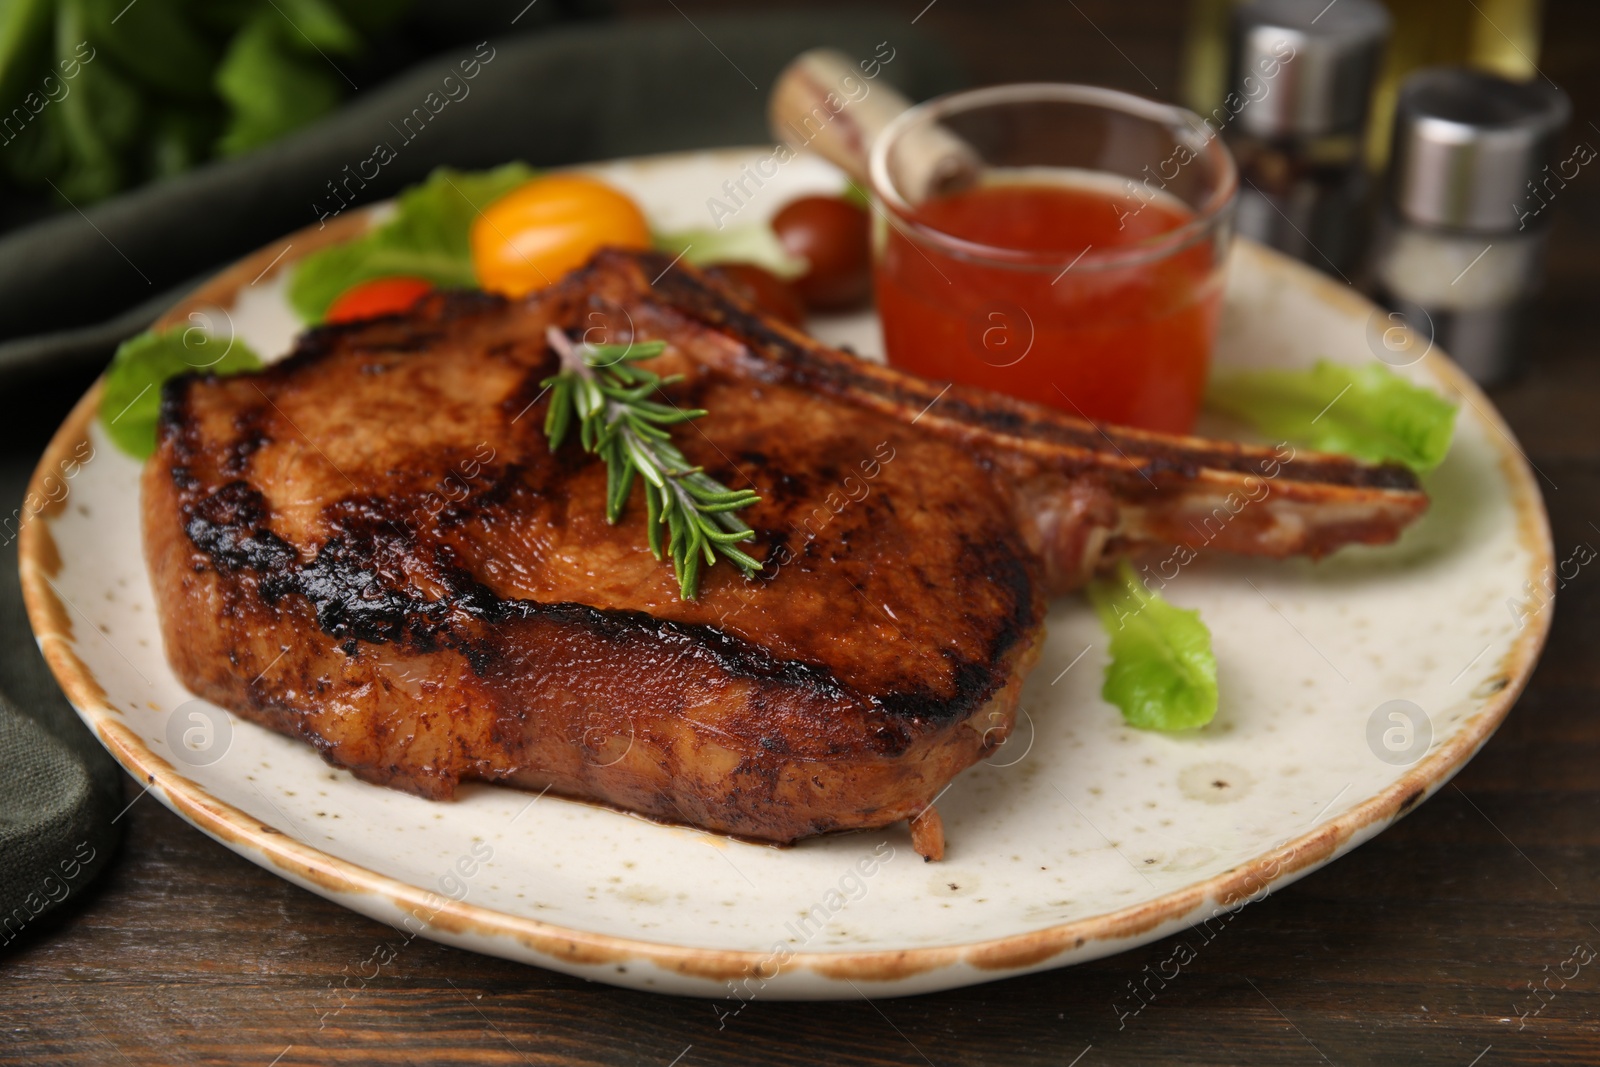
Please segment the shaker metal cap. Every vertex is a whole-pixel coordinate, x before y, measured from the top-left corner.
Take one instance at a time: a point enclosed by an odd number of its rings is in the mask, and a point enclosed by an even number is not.
[[[1365,124],[1372,89],[1392,18],[1377,0],[1256,0],[1235,9],[1230,89],[1241,101],[1236,120],[1243,131],[1265,139],[1359,133]]]
[[[1393,203],[1403,217],[1422,224],[1474,230],[1499,231],[1517,229],[1517,203],[1528,197],[1528,183],[1536,180],[1553,155],[1556,139],[1570,117],[1570,103],[1565,93],[1544,81],[1520,83],[1464,68],[1442,67],[1417,71],[1401,87],[1394,130],[1390,191]]]

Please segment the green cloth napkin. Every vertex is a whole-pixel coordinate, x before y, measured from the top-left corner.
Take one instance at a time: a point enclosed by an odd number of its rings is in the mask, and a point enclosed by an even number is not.
[[[0,394],[8,401],[0,429],[0,519],[17,509],[29,472],[54,426],[103,366],[119,340],[139,330],[204,274],[316,219],[333,183],[385,141],[400,149],[360,193],[363,201],[385,198],[440,164],[482,168],[516,158],[543,166],[728,144],[771,143],[765,120],[766,97],[778,72],[798,52],[825,44],[867,58],[885,41],[895,54],[881,75],[915,100],[954,88],[958,82],[945,52],[898,13],[860,11],[663,19],[659,21],[579,25],[453,49],[376,88],[363,89],[339,112],[266,150],[125,194],[79,214],[73,210],[0,239]],[[121,779],[118,769],[69,708],[36,649],[19,600],[15,543],[0,531],[0,775],[0,949],[50,908],[77,897],[115,850]],[[458,94],[407,141],[398,129],[432,92]],[[465,97],[459,90],[462,60],[480,62]]]
[[[28,931],[38,917],[83,890],[111,856],[116,842],[114,820],[120,808],[121,774],[108,753],[97,744],[67,703],[38,653],[22,604],[16,561],[16,542],[7,531],[0,538],[0,674],[0,798],[0,951]],[[21,498],[33,462],[25,454],[13,449],[0,456],[0,490],[8,515]]]

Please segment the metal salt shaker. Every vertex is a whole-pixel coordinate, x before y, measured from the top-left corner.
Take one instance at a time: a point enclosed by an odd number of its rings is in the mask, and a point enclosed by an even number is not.
[[[1544,81],[1519,83],[1464,68],[1442,67],[1417,71],[1403,83],[1398,100],[1386,201],[1373,263],[1374,294],[1425,340],[1441,347],[1481,384],[1495,384],[1511,376],[1540,279],[1552,202],[1595,152],[1584,143],[1557,161],[1557,140],[1571,113],[1566,94]]]

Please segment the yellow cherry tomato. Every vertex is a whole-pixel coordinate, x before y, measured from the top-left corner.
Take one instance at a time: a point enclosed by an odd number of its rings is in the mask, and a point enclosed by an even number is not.
[[[484,289],[515,297],[548,286],[587,261],[600,247],[650,248],[649,226],[637,205],[626,195],[595,179],[578,175],[554,175],[533,180],[491,204],[473,223],[470,236],[474,269]]]

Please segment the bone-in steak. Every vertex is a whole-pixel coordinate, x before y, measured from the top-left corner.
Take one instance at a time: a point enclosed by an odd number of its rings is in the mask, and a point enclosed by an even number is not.
[[[311,741],[327,760],[368,780],[443,799],[468,779],[545,789],[711,830],[776,842],[915,818],[925,855],[942,848],[930,802],[955,775],[1004,741],[1041,636],[1046,597],[1078,584],[1106,560],[1147,545],[1187,545],[1276,556],[1392,539],[1427,503],[1409,472],[1329,457],[1098,428],[1055,411],[870,365],[757,315],[691,270],[654,255],[610,252],[550,290],[518,303],[476,293],[435,294],[408,315],[310,331],[287,360],[253,375],[175,379],[166,389],[157,452],[143,476],[144,537],[169,660],[189,689],[266,726]],[[542,380],[557,369],[545,338],[551,324],[578,338],[668,341],[650,369],[686,376],[665,395],[711,414],[673,431],[684,453],[729,487],[758,489],[763,501],[743,512],[764,570],[748,581],[726,562],[703,572],[699,600],[682,601],[671,569],[650,556],[639,495],[618,525],[606,523],[603,465],[571,442],[553,455],[543,435]]]

